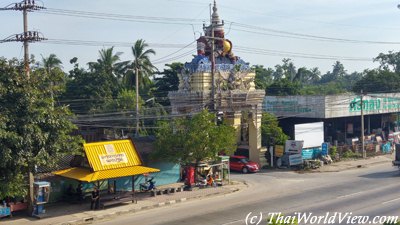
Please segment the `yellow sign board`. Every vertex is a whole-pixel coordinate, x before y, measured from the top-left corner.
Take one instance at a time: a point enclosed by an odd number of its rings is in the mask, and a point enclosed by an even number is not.
[[[128,160],[126,154],[123,152],[115,154],[102,155],[99,155],[100,161],[102,166],[109,165],[120,164],[124,164],[128,163]]]
[[[282,157],[284,152],[284,146],[282,145],[275,145],[275,157]]]

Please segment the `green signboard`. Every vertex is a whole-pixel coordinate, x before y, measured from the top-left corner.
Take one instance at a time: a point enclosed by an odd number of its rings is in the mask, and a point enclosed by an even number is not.
[[[385,98],[384,98],[363,99],[362,107],[364,112],[384,111],[399,110],[400,108],[400,98],[397,98],[387,97]],[[350,112],[360,112],[361,110],[361,99],[360,97],[356,97],[350,102],[349,109]]]

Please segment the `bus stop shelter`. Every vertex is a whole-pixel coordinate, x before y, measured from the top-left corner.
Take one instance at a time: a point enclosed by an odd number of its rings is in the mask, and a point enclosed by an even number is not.
[[[53,172],[53,174],[83,182],[91,183],[96,181],[99,185],[99,182],[105,180],[132,176],[132,191],[134,194],[134,176],[137,175],[159,172],[160,170],[155,168],[145,167],[133,143],[130,139],[126,140],[119,140],[102,142],[88,143],[84,143],[84,150],[88,165],[84,167],[74,167]]]

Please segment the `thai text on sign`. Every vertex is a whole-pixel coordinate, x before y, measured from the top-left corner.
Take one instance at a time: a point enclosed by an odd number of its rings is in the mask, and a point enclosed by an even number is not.
[[[128,163],[128,161],[127,157],[125,153],[118,153],[118,154],[100,155],[99,154],[101,164],[104,166],[105,165],[112,165],[117,164]]]

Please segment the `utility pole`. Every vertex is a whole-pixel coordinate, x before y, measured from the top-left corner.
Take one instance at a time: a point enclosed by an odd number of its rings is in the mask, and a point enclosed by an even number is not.
[[[211,21],[211,38],[212,42],[211,49],[211,67],[212,85],[212,105],[214,113],[215,113],[216,109],[215,94],[215,42],[214,27],[214,23],[213,25]]]
[[[5,42],[10,42],[12,41],[23,42],[24,46],[24,68],[27,79],[29,79],[30,75],[29,56],[29,42],[34,42],[38,41],[45,40],[45,38],[39,36],[39,32],[33,31],[28,31],[28,12],[30,12],[38,10],[45,9],[45,7],[36,5],[34,0],[24,0],[23,2],[11,4],[6,7],[0,9],[0,11],[5,10],[23,11],[23,33],[15,35],[15,38],[8,38],[2,41]]]
[[[24,69],[26,77],[29,81],[30,76],[29,55],[29,42],[34,42],[38,41],[45,40],[42,34],[36,31],[28,31],[28,12],[30,12],[38,10],[45,9],[45,7],[36,5],[34,0],[23,0],[22,2],[11,4],[3,8],[0,8],[0,11],[10,10],[19,11],[23,11],[23,33],[19,34],[13,35],[1,41],[2,42],[24,42]],[[28,215],[33,215],[34,191],[33,189],[34,179],[33,171],[35,166],[33,165],[28,165],[27,171],[28,191]]]
[[[138,137],[139,135],[139,72],[138,65],[135,65],[135,75],[136,93],[136,128],[135,137]]]
[[[364,113],[363,106],[364,108],[363,99],[363,90],[361,90],[360,102],[361,106],[361,140],[362,150],[363,158],[366,158],[366,153],[364,143],[365,145],[364,140]]]
[[[210,6],[210,25],[207,29],[211,29],[211,35],[206,38],[211,39],[211,59],[210,57],[211,63],[211,79],[212,77],[211,93],[212,109],[216,114],[216,109],[215,90],[215,63],[216,65],[215,58],[215,40],[217,39],[221,40],[221,38],[216,38],[215,35],[215,28],[219,27],[224,26],[224,22],[222,19],[222,23],[219,23],[219,18],[217,12],[216,4],[215,0],[214,1],[214,5],[211,11],[211,3]]]

